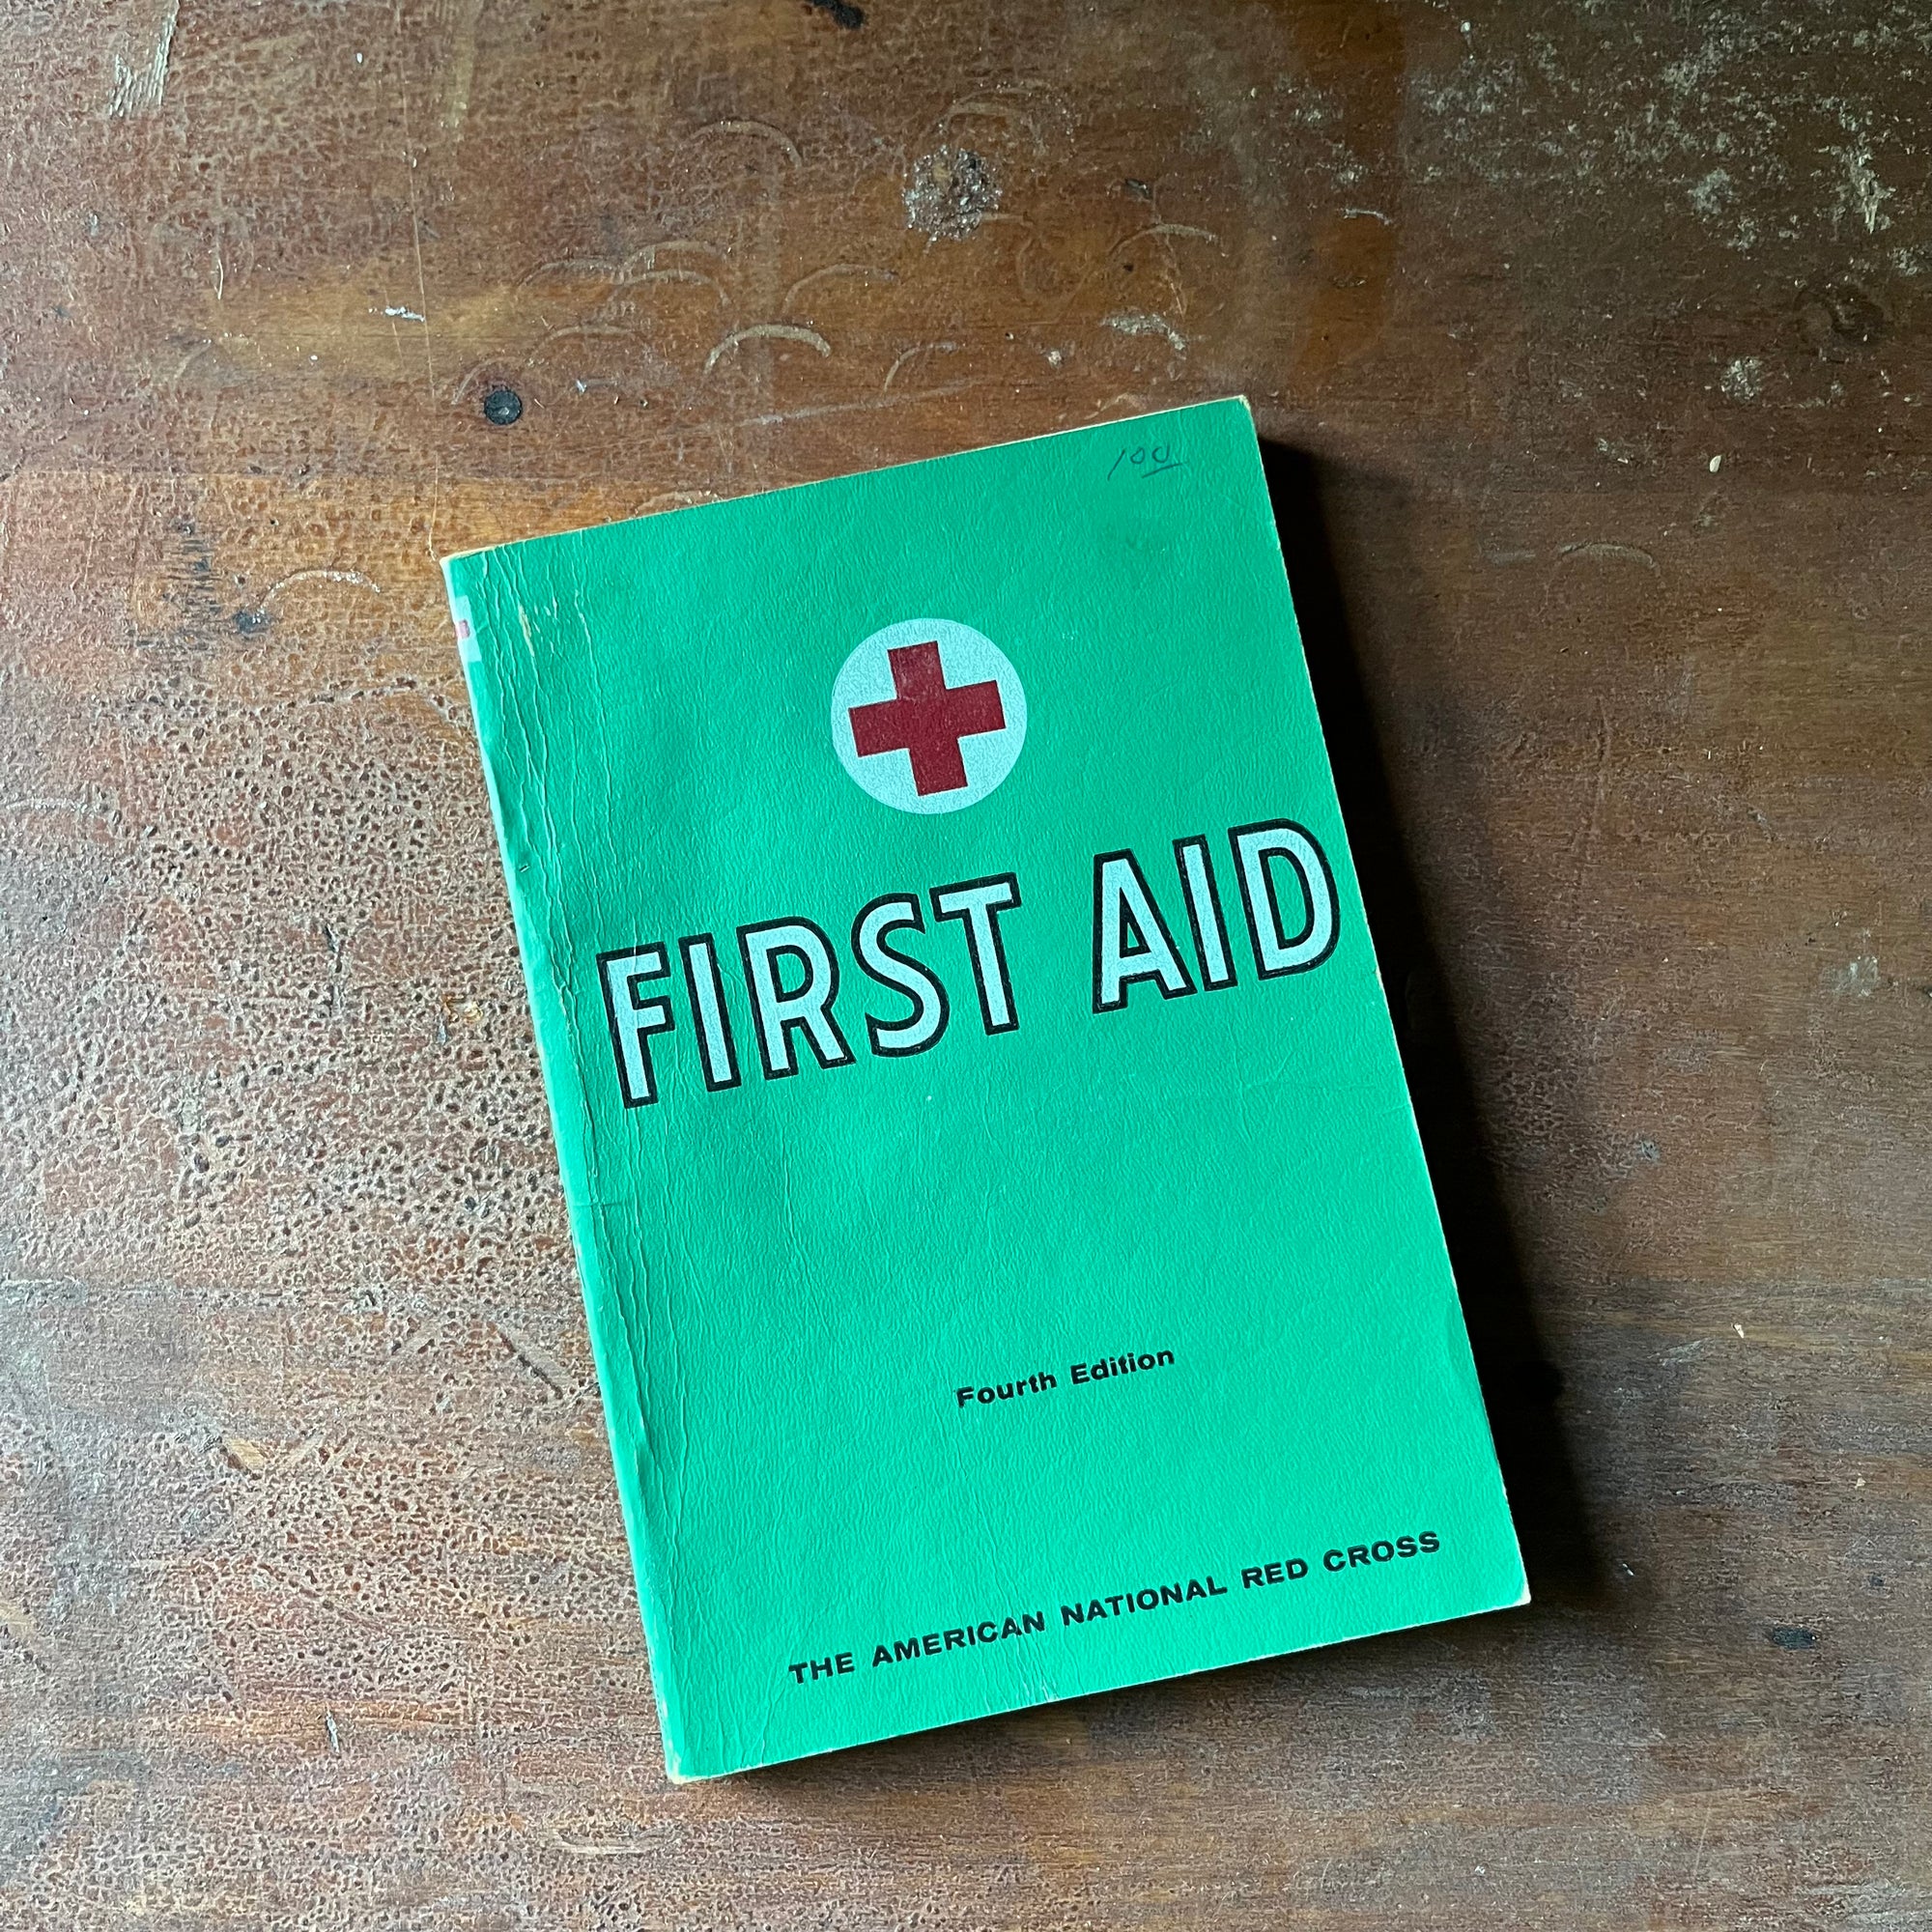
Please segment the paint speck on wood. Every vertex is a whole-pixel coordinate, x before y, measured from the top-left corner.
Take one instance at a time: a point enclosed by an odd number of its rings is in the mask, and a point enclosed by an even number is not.
[[[263,1473],[269,1465],[269,1458],[262,1448],[252,1440],[237,1435],[224,1434],[221,1439],[222,1450],[233,1465],[254,1476]]]
[[[935,240],[962,241],[974,234],[1000,206],[1001,188],[988,159],[972,149],[944,146],[916,159],[903,194],[907,225]]]

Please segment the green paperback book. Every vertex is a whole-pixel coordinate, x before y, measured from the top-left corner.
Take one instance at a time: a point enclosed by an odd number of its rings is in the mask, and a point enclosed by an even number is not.
[[[1524,1577],[1326,757],[1248,408],[1236,399],[456,556],[444,565],[527,980],[671,1776],[700,1778],[994,1713],[1526,1602]]]

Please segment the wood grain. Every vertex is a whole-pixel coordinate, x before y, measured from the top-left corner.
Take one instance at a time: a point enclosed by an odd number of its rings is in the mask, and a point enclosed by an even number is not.
[[[1915,4],[1097,5],[395,1],[22,0],[0,28],[10,118],[0,177],[0,1926],[358,1927],[1904,1927],[1932,1925],[1932,1063],[1926,97],[1932,28]],[[454,549],[1240,390],[1257,402],[1337,756],[1539,1594],[1531,1610],[1068,1705],[685,1791],[664,1784],[642,1648],[504,898],[434,557]]]

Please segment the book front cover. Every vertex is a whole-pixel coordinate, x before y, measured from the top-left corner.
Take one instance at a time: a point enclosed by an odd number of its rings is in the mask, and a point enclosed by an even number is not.
[[[672,1775],[699,1777],[1048,1700],[1523,1602],[1525,1584],[1310,691],[1249,412],[1233,400],[467,555],[446,567],[522,944]]]

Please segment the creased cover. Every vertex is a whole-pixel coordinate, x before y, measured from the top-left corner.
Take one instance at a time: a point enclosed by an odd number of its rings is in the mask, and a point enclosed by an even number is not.
[[[701,1777],[998,1711],[1525,1601],[1524,1580],[1315,713],[1248,411],[1233,400],[462,556],[445,566],[526,967],[672,1776]]]

